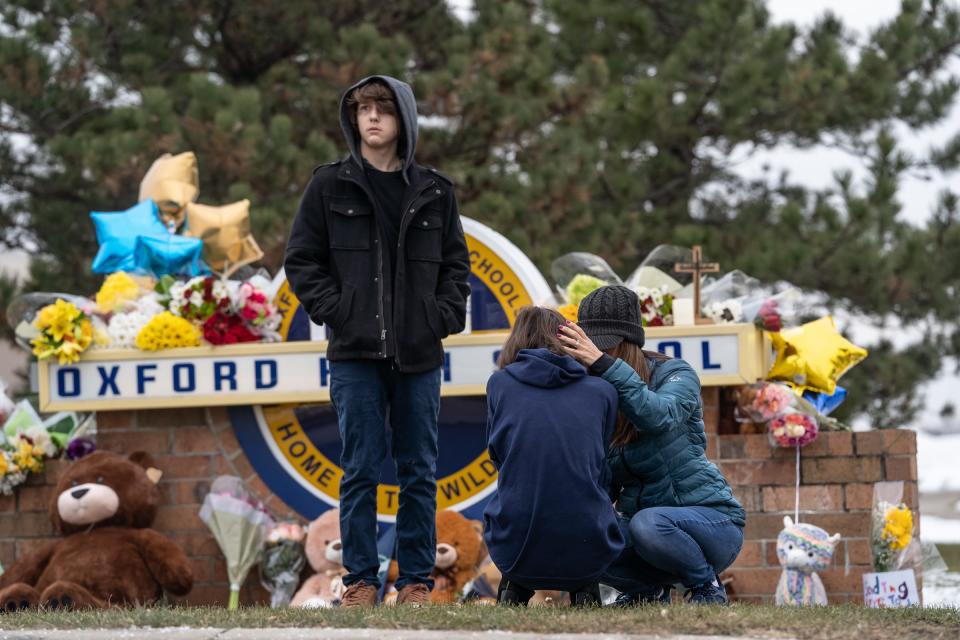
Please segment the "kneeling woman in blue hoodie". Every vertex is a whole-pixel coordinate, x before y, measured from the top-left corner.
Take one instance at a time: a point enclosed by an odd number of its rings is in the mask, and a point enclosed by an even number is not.
[[[535,589],[569,590],[573,605],[600,604],[598,579],[625,546],[608,491],[611,476],[605,457],[617,420],[617,392],[609,383],[589,375],[585,368],[565,352],[556,335],[565,318],[553,310],[528,306],[519,312],[514,327],[500,354],[498,368],[487,383],[488,416],[487,435],[489,453],[499,473],[498,488],[484,511],[485,539],[492,559],[503,575],[497,601],[506,604],[526,604]]]

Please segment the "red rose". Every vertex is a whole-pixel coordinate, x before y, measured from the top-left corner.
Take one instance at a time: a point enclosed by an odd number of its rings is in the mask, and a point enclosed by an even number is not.
[[[655,317],[649,321],[648,325],[651,326],[664,326],[664,323],[661,317],[657,316]]]

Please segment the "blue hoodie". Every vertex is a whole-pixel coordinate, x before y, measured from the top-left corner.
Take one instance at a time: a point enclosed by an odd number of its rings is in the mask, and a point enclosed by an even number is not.
[[[596,580],[623,548],[624,542],[608,492],[611,474],[604,459],[617,419],[617,393],[609,383],[592,376],[570,356],[559,356],[546,349],[520,350],[516,361],[492,375],[487,384],[488,415],[487,438],[490,455],[499,472],[497,491],[484,510],[485,539],[493,561],[503,574],[529,589],[573,589]]]

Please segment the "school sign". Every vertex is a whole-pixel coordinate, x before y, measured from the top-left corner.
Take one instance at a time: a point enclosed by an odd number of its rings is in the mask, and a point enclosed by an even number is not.
[[[181,349],[150,353],[128,350],[90,351],[77,364],[61,366],[48,359],[39,364],[40,405],[43,411],[137,409],[193,406],[228,406],[235,433],[251,463],[271,490],[309,519],[338,503],[340,441],[335,412],[329,402],[329,371],[324,330],[310,322],[281,274],[274,283],[273,298],[284,317],[281,332],[285,342]],[[454,508],[478,518],[483,502],[496,485],[496,473],[485,447],[485,382],[493,371],[502,344],[520,308],[550,299],[551,291],[544,278],[524,254],[502,236],[475,221],[463,219],[472,265],[468,331],[445,339],[438,470],[438,508]],[[705,325],[690,327],[648,328],[646,348],[687,360],[698,371],[704,386],[744,384],[762,378],[769,365],[769,348],[760,332],[751,325]],[[382,521],[391,522],[396,516],[398,489],[391,460],[384,463],[377,508]]]

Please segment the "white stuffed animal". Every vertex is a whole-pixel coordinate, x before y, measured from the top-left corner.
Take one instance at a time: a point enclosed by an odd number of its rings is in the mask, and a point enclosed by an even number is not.
[[[815,571],[827,569],[841,534],[830,536],[822,529],[813,525],[802,523],[794,523],[789,516],[784,516],[784,528],[778,536],[777,545],[777,555],[783,570],[775,594],[775,601],[778,606],[791,605],[796,606],[827,605],[826,591],[819,576]]]

